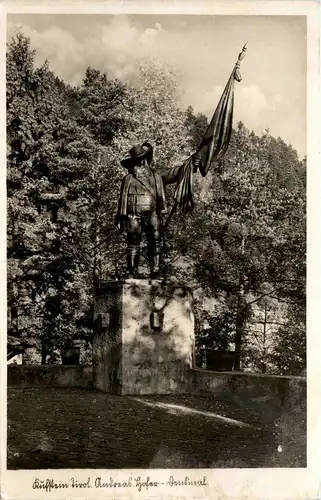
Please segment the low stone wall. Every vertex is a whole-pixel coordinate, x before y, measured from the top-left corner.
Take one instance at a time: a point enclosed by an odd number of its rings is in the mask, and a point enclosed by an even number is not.
[[[92,365],[8,365],[7,378],[7,383],[8,387],[36,387],[40,386],[49,387],[64,387],[89,389],[93,388],[93,374]]]
[[[189,379],[186,393],[205,395],[211,395],[216,399],[233,403],[240,407],[252,408],[256,411],[274,414],[275,410],[302,412],[306,404],[306,380],[302,377],[279,376],[258,374],[243,372],[215,372],[198,368],[189,371]],[[33,387],[40,386],[51,387],[61,387],[93,389],[93,365],[7,365],[8,373],[7,386],[12,387]],[[150,393],[157,394],[157,388]]]
[[[212,394],[215,398],[234,403],[240,407],[245,406],[256,411],[269,412],[273,415],[275,410],[289,411],[294,412],[305,412],[306,404],[306,379],[302,377],[269,375],[244,372],[214,372],[199,368],[190,371],[190,377],[189,392],[196,394]]]

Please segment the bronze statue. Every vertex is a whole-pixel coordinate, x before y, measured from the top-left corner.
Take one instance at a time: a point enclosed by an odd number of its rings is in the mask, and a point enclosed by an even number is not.
[[[242,79],[240,73],[240,63],[244,58],[247,48],[246,43],[241,51],[203,138],[196,153],[192,154],[183,164],[172,168],[160,168],[154,169],[152,165],[153,157],[153,148],[148,142],[134,147],[129,151],[129,156],[120,162],[129,171],[123,180],[116,224],[122,231],[126,230],[128,247],[127,260],[130,277],[138,277],[139,255],[143,231],[147,235],[149,259],[151,267],[151,277],[156,278],[160,277],[160,257],[163,228],[162,223],[162,217],[166,210],[166,204],[164,186],[171,183],[176,183],[175,202],[167,221],[166,225],[177,206],[185,213],[192,211],[194,206],[193,195],[193,174],[199,169],[202,176],[206,176],[212,165],[216,162],[220,166],[229,145],[232,129],[234,98],[234,81],[240,82]]]
[[[120,162],[129,171],[122,181],[119,205],[116,221],[119,230],[127,232],[127,263],[130,278],[137,278],[140,258],[140,248],[143,232],[146,234],[149,260],[151,269],[151,278],[160,278],[160,261],[163,226],[162,220],[163,216],[167,211],[164,186],[179,181],[182,165],[172,168],[156,169],[152,168],[153,154],[153,146],[146,141],[143,145],[135,145],[129,152],[129,156]],[[196,169],[199,162],[198,158],[194,156],[193,163]]]

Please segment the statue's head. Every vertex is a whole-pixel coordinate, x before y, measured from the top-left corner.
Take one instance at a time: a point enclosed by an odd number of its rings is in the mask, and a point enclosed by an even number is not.
[[[121,160],[121,164],[130,171],[136,166],[145,165],[143,164],[151,165],[153,158],[153,148],[150,143],[146,142],[141,145],[136,145],[129,150],[127,157]]]

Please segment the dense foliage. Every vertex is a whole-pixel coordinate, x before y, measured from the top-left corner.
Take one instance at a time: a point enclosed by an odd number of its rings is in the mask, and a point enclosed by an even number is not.
[[[178,108],[178,91],[175,75],[164,66],[140,64],[135,82],[130,85],[110,78],[98,70],[88,67],[80,87],[72,87],[55,77],[47,64],[37,69],[29,40],[21,32],[10,41],[7,52],[7,121],[8,293],[9,333],[33,339],[42,355],[42,364],[53,358],[56,348],[79,338],[91,340],[91,314],[94,286],[99,280],[121,278],[125,274],[124,238],[113,229],[121,177],[124,172],[118,161],[132,145],[147,140],[155,146],[155,163],[170,167],[181,162],[197,147],[207,126],[207,118],[189,107],[185,113]],[[237,354],[237,366],[254,370],[281,373],[301,373],[305,366],[305,192],[306,162],[300,160],[292,147],[266,133],[258,137],[241,123],[233,132],[229,149],[223,162],[204,179],[195,178],[196,210],[184,218],[176,213],[167,233],[167,250],[163,264],[166,271],[193,286],[196,292],[195,306],[198,347],[225,349],[233,344]],[[168,190],[169,205],[172,198],[172,190]]]

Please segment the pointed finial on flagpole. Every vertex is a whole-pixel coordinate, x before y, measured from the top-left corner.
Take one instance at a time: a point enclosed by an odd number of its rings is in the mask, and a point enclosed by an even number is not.
[[[247,48],[248,42],[246,42],[243,47],[241,52],[240,53],[238,57],[238,61],[240,61],[244,59],[246,51],[247,51]]]
[[[244,59],[246,51],[247,51],[247,46],[248,42],[246,42],[243,47],[241,52],[239,53],[238,57],[234,70],[234,77],[236,81],[240,82],[242,79],[240,72],[240,62]]]

